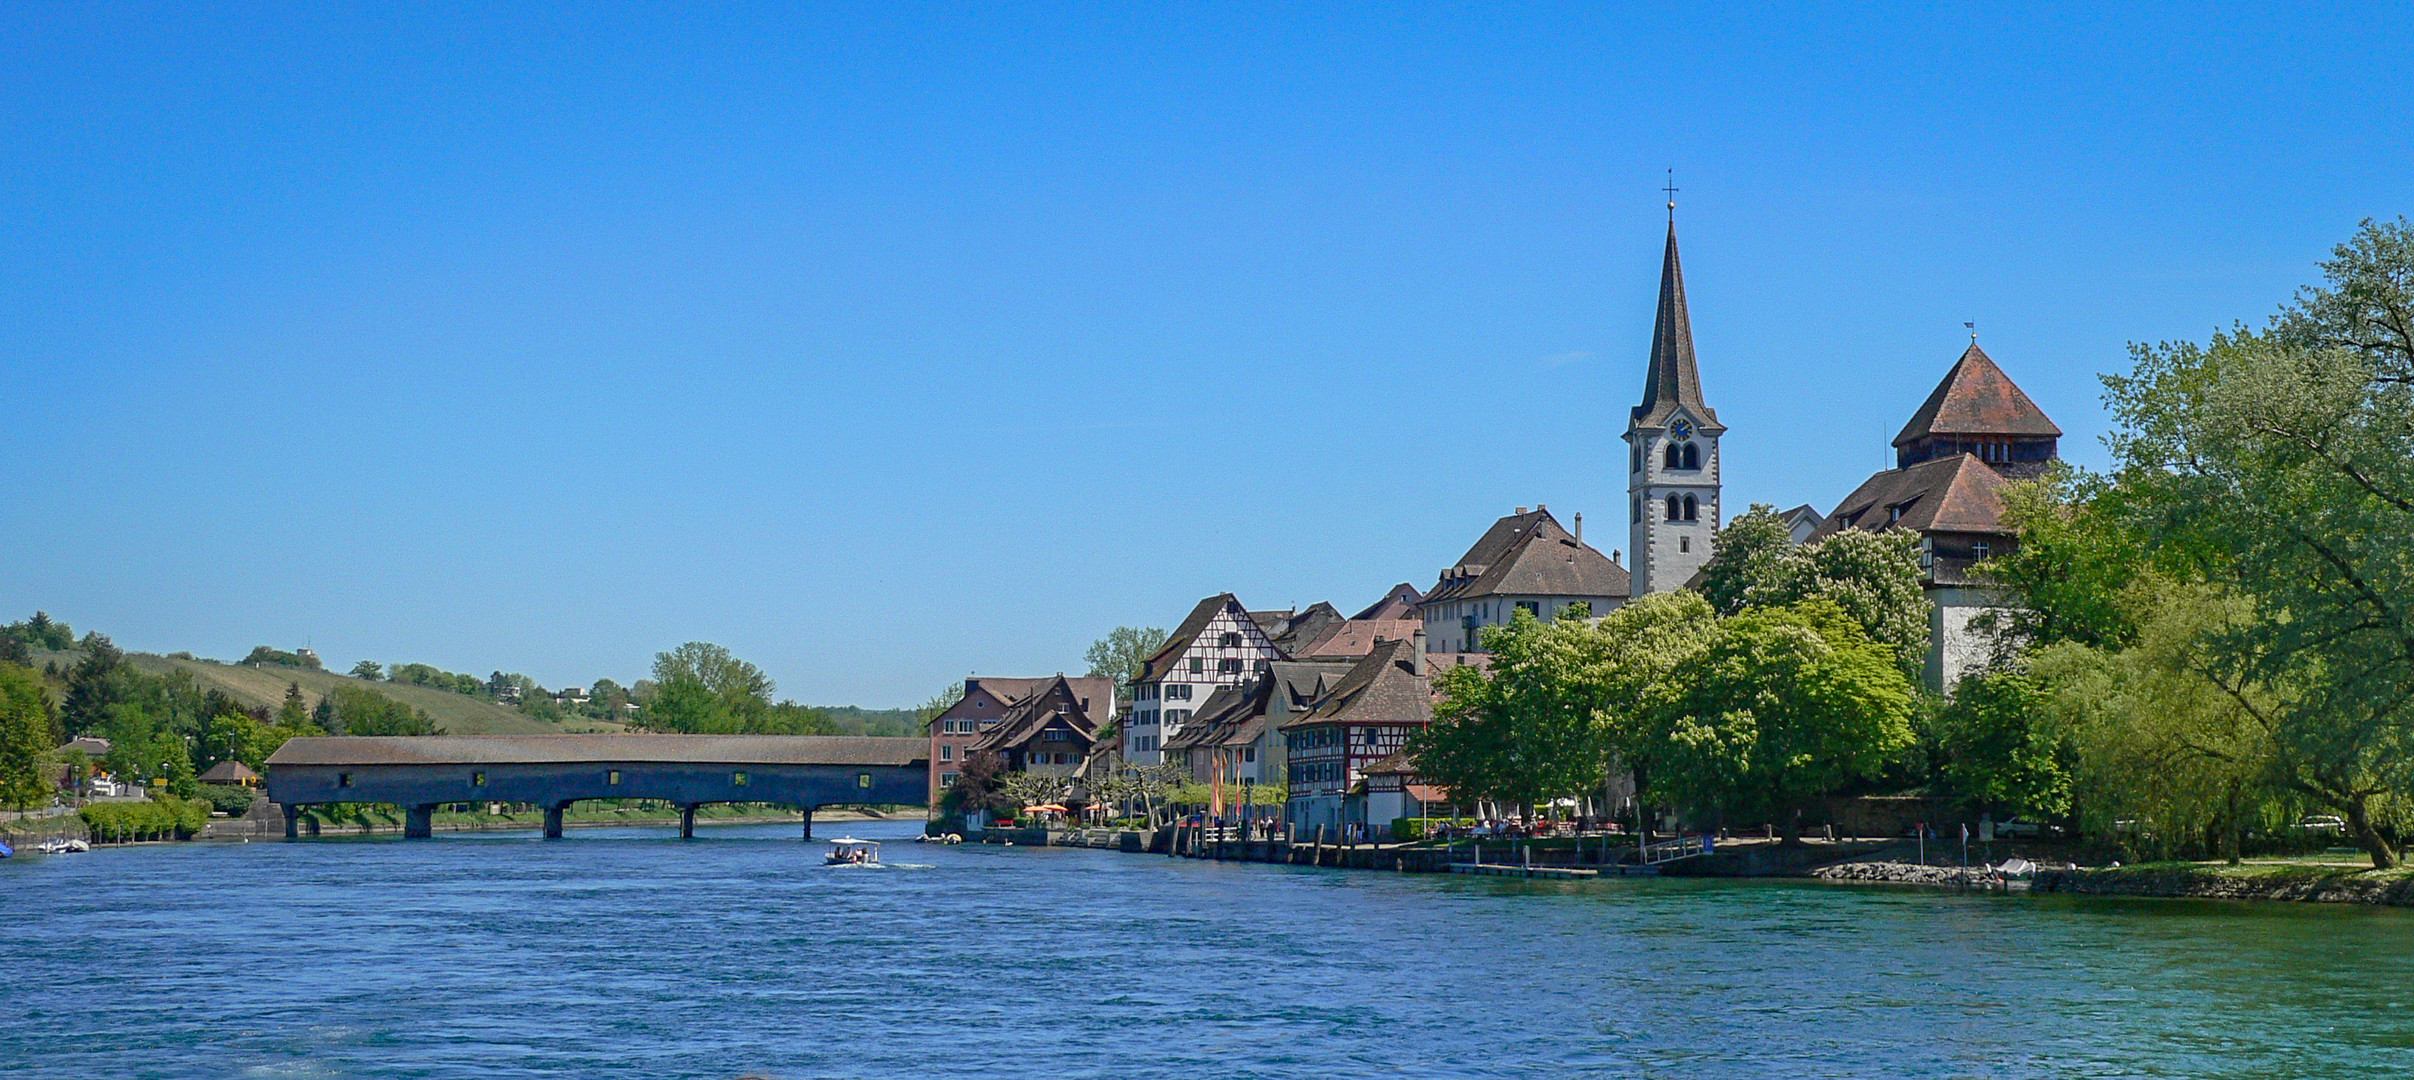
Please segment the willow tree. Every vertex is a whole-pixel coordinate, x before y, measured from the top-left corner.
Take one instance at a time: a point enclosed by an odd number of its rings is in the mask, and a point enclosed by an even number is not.
[[[2242,327],[2207,343],[2137,347],[2133,373],[2105,379],[2119,427],[2112,439],[2120,485],[2137,495],[2145,518],[2138,531],[2156,545],[2178,544],[2224,553],[2217,573],[2255,605],[2254,616],[2206,641],[2224,663],[2260,685],[2288,689],[2271,705],[2277,777],[2288,787],[2340,813],[2377,868],[2398,864],[2396,833],[2414,784],[2414,228],[2402,220],[2366,225],[2323,266],[2327,282],[2307,290],[2259,333]]]

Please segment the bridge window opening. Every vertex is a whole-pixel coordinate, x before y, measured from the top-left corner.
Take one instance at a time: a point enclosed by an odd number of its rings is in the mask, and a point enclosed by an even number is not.
[[[338,778],[338,786],[341,788],[348,788],[353,786],[353,774],[348,773],[339,773]]]
[[[871,774],[858,774],[857,780],[858,788],[869,789],[872,785],[872,778]]]
[[[472,781],[473,786],[486,786],[487,782],[487,777],[485,772],[473,772]]]
[[[607,783],[610,785],[619,785],[621,782],[621,772],[618,770],[608,770],[607,775]]]
[[[748,782],[748,773],[741,771],[732,773],[732,781],[733,786],[747,786]]]

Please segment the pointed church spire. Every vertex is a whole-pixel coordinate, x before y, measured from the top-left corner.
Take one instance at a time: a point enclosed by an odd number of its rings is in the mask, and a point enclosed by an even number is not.
[[[1715,414],[1703,404],[1673,219],[1668,228],[1655,328],[1643,400],[1631,413],[1636,421],[1655,423],[1680,404],[1696,412],[1706,422],[1715,424]]]

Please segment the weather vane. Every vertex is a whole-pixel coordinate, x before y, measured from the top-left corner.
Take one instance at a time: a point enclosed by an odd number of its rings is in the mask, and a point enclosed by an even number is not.
[[[1969,329],[1972,343],[1976,343],[1977,337],[1974,321],[1965,321],[1964,326]]]
[[[1663,189],[1668,197],[1667,207],[1671,224],[1673,223],[1673,211],[1675,207],[1674,196],[1679,189],[1673,183],[1673,170],[1671,167],[1668,171],[1668,183]]]

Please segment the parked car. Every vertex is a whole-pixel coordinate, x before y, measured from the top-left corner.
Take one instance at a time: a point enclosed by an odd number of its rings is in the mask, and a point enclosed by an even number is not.
[[[2014,818],[1995,824],[1994,831],[1996,836],[2008,839],[2039,839],[2051,836],[2059,836],[2063,831],[2061,827],[2020,818]]]

